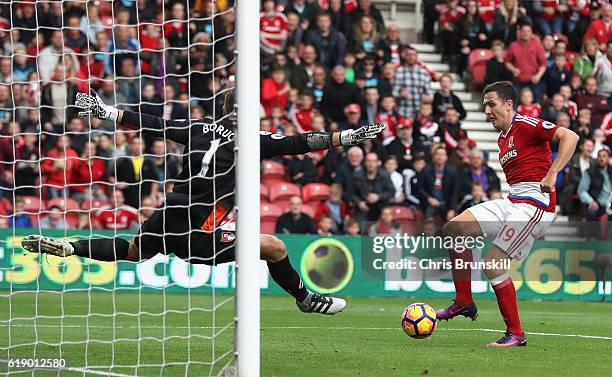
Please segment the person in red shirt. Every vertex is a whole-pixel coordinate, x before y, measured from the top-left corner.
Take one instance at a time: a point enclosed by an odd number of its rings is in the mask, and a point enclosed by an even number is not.
[[[579,109],[587,108],[591,110],[592,118],[592,123],[597,126],[601,125],[603,118],[609,110],[608,102],[604,97],[597,94],[597,89],[598,85],[597,80],[593,77],[589,77],[585,82],[584,89],[585,87],[585,93],[580,95],[575,99]]]
[[[536,102],[540,101],[544,89],[541,80],[547,68],[547,61],[543,47],[539,39],[533,35],[532,25],[527,22],[523,22],[519,28],[517,41],[512,42],[509,47],[505,57],[505,62],[506,68],[514,75],[514,83],[517,91],[521,91],[523,87],[530,87],[533,91]]]
[[[390,94],[382,97],[380,109],[375,116],[375,122],[388,125],[382,133],[382,141],[385,146],[392,141],[397,135],[397,127],[403,118],[396,109],[395,97]]]
[[[48,191],[48,195],[50,199],[61,197],[65,198],[67,185],[72,182],[73,166],[78,156],[75,150],[70,147],[70,138],[66,135],[62,135],[57,140],[55,147],[48,152],[47,156],[42,159],[41,167],[43,174],[46,178],[46,183]]]
[[[538,28],[542,35],[561,34],[563,30],[563,15],[568,9],[567,4],[560,4],[558,0],[542,0],[534,2],[534,8],[537,14],[536,23]]]
[[[484,22],[488,31],[491,32],[494,24],[495,19],[496,11],[500,4],[502,0],[477,0],[478,8],[478,12],[480,16]]]
[[[138,211],[134,208],[125,204],[125,199],[122,191],[118,190],[114,190],[112,196],[111,205],[98,211],[93,219],[93,224],[95,229],[110,230],[115,230],[120,231],[124,230],[137,229],[140,224],[140,219]]]
[[[542,108],[538,103],[534,103],[533,100],[534,98],[532,90],[528,87],[526,87],[521,90],[520,95],[520,103],[517,108],[517,112],[519,115],[523,115],[538,118],[542,112]]]
[[[448,0],[448,9],[442,13],[439,19],[440,31],[440,35],[442,43],[442,55],[443,62],[449,62],[458,54],[459,42],[461,38],[461,34],[459,31],[460,26],[459,22],[465,13],[465,9],[459,5],[459,0]]]
[[[84,145],[83,152],[80,159],[75,160],[72,166],[72,170],[70,186],[71,192],[73,193],[72,197],[78,200],[81,198],[85,199],[89,196],[96,196],[95,192],[101,190],[99,183],[106,181],[106,164],[104,160],[96,156],[96,144],[90,140]]]
[[[300,110],[296,111],[294,115],[294,122],[298,128],[299,133],[312,132],[312,119],[320,112],[313,108],[314,100],[313,96],[311,92],[307,90],[308,91],[303,91],[300,95]]]
[[[273,105],[277,105],[284,109],[286,104],[291,87],[286,80],[286,72],[281,68],[275,68],[271,77],[263,80],[261,92],[261,101],[267,116],[271,115]]]
[[[261,50],[268,55],[273,55],[277,52],[281,51],[284,45],[288,35],[287,17],[284,14],[276,11],[275,7],[276,5],[274,0],[265,0],[263,4],[263,10],[260,16],[260,42]]]
[[[598,20],[593,21],[585,33],[583,37],[583,41],[586,41],[592,38],[598,42],[599,48],[603,53],[606,49],[607,43],[612,40],[612,4],[606,4],[603,9],[602,18]]]

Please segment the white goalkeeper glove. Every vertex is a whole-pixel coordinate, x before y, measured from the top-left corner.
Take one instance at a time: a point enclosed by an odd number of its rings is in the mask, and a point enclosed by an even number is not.
[[[85,109],[85,111],[79,111],[78,116],[82,118],[91,116],[99,119],[116,121],[118,116],[118,108],[104,104],[96,92],[92,89],[89,94],[78,92],[76,96],[75,106]]]
[[[359,144],[368,139],[374,139],[386,128],[386,124],[371,124],[364,126],[357,129],[352,129],[341,131],[340,138],[341,143],[343,146],[350,145],[354,145]]]

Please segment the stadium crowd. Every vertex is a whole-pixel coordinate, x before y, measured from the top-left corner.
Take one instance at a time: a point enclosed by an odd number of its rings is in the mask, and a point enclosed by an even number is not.
[[[413,220],[445,221],[469,206],[501,196],[499,176],[487,164],[487,156],[460,126],[467,115],[460,98],[451,90],[455,77],[471,78],[470,57],[475,50],[490,53],[482,83],[511,79],[520,93],[518,113],[539,117],[573,129],[582,137],[580,148],[557,184],[562,213],[598,220],[610,206],[612,174],[609,162],[612,133],[610,98],[612,87],[612,6],[608,1],[586,0],[466,0],[424,0],[423,39],[438,45],[452,72],[435,72],[420,61],[416,50],[402,40],[399,26],[386,23],[372,0],[265,0],[261,2],[261,130],[286,136],[300,132],[343,130],[375,122],[389,125],[381,138],[359,146],[262,162],[262,229],[267,232],[329,234],[391,234]],[[110,122],[77,117],[73,102],[77,91],[96,90],[105,103],[170,119],[222,117],[223,92],[234,86],[234,13],[231,0],[103,1],[25,2],[0,4],[0,185],[0,227],[81,228],[126,230],[136,228],[164,199],[176,179],[183,150],[172,142],[153,138],[144,133],[116,129]],[[432,81],[438,81],[440,90],[432,90]]]

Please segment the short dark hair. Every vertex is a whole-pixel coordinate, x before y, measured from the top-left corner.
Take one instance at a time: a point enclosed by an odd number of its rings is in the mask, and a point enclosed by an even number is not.
[[[483,96],[490,92],[496,92],[499,98],[504,102],[510,100],[513,102],[513,107],[516,107],[516,100],[517,96],[516,91],[511,81],[499,81],[490,84],[485,87],[482,93]]]

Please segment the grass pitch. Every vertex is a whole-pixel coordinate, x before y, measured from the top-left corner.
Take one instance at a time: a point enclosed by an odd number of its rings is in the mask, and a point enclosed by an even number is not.
[[[474,322],[462,318],[440,323],[435,333],[426,340],[414,340],[406,336],[400,328],[400,316],[404,307],[417,299],[379,298],[348,298],[349,305],[344,313],[332,317],[301,314],[289,297],[262,297],[261,375],[282,377],[313,376],[335,377],[350,376],[539,376],[609,376],[612,365],[612,304],[569,302],[520,302],[521,317],[529,338],[527,348],[503,349],[488,349],[483,345],[500,337],[504,326],[495,301],[479,301],[479,319]],[[11,375],[58,376],[127,375],[150,376],[201,376],[216,375],[222,367],[232,361],[234,298],[225,296],[171,294],[91,291],[93,292],[40,293],[22,292],[0,297],[0,359],[65,357],[70,370],[11,371]],[[424,300],[437,308],[448,304],[448,300]],[[0,375],[7,373],[6,365],[0,364]]]

